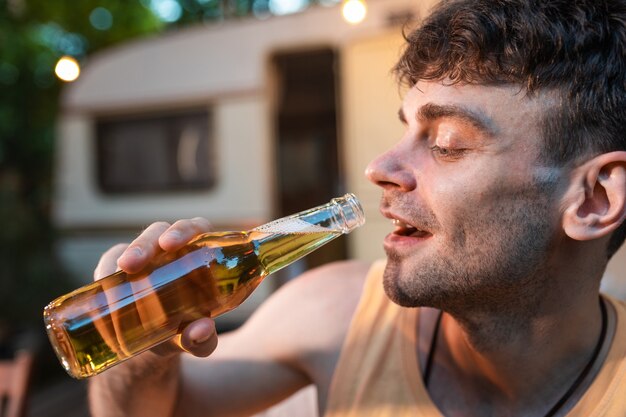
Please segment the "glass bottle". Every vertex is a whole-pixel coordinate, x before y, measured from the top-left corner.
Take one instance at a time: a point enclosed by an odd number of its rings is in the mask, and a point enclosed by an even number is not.
[[[84,378],[97,374],[114,365],[170,339],[180,333],[186,324],[203,317],[216,317],[235,308],[247,298],[266,276],[299,259],[333,239],[364,224],[364,215],[360,203],[353,194],[347,194],[324,205],[276,220],[248,231],[236,232],[213,232],[202,234],[175,253],[161,253],[142,272],[130,274],[120,271],[60,297],[44,308],[44,320],[51,343],[64,368],[74,378]]]

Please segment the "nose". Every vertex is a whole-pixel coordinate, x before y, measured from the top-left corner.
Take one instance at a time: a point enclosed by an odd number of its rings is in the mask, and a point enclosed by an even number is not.
[[[414,172],[403,158],[403,151],[393,148],[377,157],[369,163],[365,171],[366,177],[373,183],[383,188],[393,188],[407,192],[414,190],[417,185],[417,181]]]

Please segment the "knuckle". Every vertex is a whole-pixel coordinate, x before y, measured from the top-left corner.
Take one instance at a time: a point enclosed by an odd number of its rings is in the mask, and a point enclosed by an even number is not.
[[[97,280],[109,274],[114,272],[115,266],[114,268],[115,262],[126,249],[129,245],[126,243],[118,243],[110,248],[104,252],[95,268],[93,272],[93,278]]]
[[[176,229],[186,228],[190,220],[182,219],[180,220],[178,220],[172,224],[172,228],[178,228]]]
[[[170,227],[169,223],[162,221],[152,223],[150,226],[149,226],[135,239],[131,245],[135,246],[138,245],[144,245],[151,242],[155,239],[155,236],[162,233]]]
[[[152,223],[149,227],[149,229],[166,229],[170,227],[170,223],[163,221],[159,221]]]
[[[192,224],[198,229],[201,230],[205,230],[211,227],[211,226],[210,222],[206,219],[202,217],[195,217],[191,219]]]

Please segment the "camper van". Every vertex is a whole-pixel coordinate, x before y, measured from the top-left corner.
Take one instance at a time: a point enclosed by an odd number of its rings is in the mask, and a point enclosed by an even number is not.
[[[325,202],[348,191],[357,194],[368,218],[366,226],[331,243],[265,281],[246,304],[221,318],[223,326],[237,326],[279,285],[309,267],[345,257],[371,260],[384,256],[381,243],[390,226],[378,213],[379,191],[364,178],[363,171],[372,158],[392,145],[403,134],[396,113],[402,96],[390,71],[403,46],[402,27],[425,16],[437,0],[367,0],[368,12],[361,24],[351,24],[342,18],[340,5],[311,7],[305,12],[261,20],[250,18],[180,29],[126,44],[90,57],[80,78],[64,90],[58,122],[53,219],[61,235],[57,252],[79,285],[89,282],[100,254],[115,243],[131,241],[150,222],[200,216],[210,219],[216,230],[243,230]],[[626,263],[623,248],[612,261],[603,285],[616,296],[626,298],[621,279]]]
[[[131,241],[150,222],[200,216],[210,219],[216,230],[245,230],[268,221],[324,203],[349,191],[358,195],[365,210],[368,224],[348,237],[342,237],[268,279],[247,304],[222,318],[236,326],[277,286],[306,268],[341,258],[374,259],[383,256],[381,243],[389,224],[378,213],[379,191],[365,180],[363,172],[369,160],[400,137],[402,127],[395,114],[402,98],[390,71],[402,48],[402,27],[426,14],[435,0],[367,0],[367,17],[357,25],[343,19],[340,4],[332,7],[313,6],[301,13],[263,19],[248,18],[175,30],[153,37],[131,42],[89,58],[78,81],[68,85],[63,92],[57,131],[53,220],[61,235],[57,252],[79,285],[89,282],[100,254],[115,243]]]

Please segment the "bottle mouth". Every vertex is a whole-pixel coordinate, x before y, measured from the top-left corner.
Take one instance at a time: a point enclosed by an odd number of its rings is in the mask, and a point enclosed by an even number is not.
[[[348,233],[361,226],[365,223],[365,215],[361,204],[357,197],[352,193],[348,193],[341,197],[333,199],[332,202],[339,205],[341,209],[341,212],[345,222],[345,227],[342,233]]]

